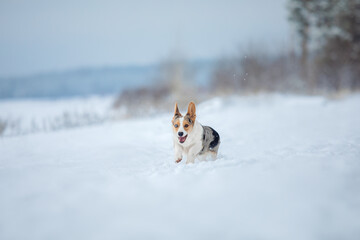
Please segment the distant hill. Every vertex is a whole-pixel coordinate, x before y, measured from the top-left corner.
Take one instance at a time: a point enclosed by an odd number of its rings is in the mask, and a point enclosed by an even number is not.
[[[159,65],[154,65],[144,66],[128,66],[118,67],[96,68],[87,68],[69,71],[59,72],[53,72],[22,77],[10,78],[0,78],[0,99],[17,98],[63,98],[77,96],[117,94],[126,89],[149,85],[155,82],[159,72]],[[208,61],[194,61],[187,64],[196,72],[194,79],[197,83],[202,84],[208,80],[212,62]]]
[[[156,66],[137,66],[133,67],[117,67],[94,69],[89,68],[63,72],[58,72],[34,75],[25,77],[9,78],[0,78],[0,98],[52,98],[78,96],[82,96],[94,94],[112,94],[117,93],[126,88],[131,88],[148,84],[152,81],[156,72]]]

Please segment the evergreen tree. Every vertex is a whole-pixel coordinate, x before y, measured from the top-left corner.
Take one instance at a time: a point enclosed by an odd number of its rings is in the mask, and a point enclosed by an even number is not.
[[[316,40],[318,48],[315,53],[316,75],[319,80],[335,90],[339,90],[343,87],[348,87],[353,89],[360,88],[360,0],[290,0],[289,6],[290,14],[290,20],[295,23],[301,43],[303,61],[307,62],[307,48],[310,39]],[[309,31],[310,27],[314,30]]]

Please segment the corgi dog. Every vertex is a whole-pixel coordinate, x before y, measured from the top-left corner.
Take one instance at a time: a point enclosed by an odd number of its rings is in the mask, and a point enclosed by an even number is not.
[[[194,102],[190,102],[188,106],[188,111],[184,117],[180,112],[177,103],[175,103],[175,108],[174,115],[172,120],[174,148],[175,154],[175,162],[178,163],[182,161],[184,153],[187,157],[186,163],[194,163],[195,159],[202,160],[206,160],[208,156],[214,160],[216,159],[220,143],[220,137],[218,133],[212,128],[207,126],[202,126],[196,119],[196,110]]]

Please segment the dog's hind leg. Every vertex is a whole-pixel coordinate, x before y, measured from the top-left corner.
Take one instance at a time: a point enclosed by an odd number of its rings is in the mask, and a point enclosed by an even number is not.
[[[209,154],[212,160],[216,160],[218,152],[220,142],[217,146],[209,151]]]
[[[217,156],[217,152],[211,151],[210,150],[209,155],[212,161],[213,159],[213,161],[216,160]]]
[[[206,161],[207,159],[207,154],[205,153],[201,154],[200,153],[197,157],[198,160],[201,161]]]

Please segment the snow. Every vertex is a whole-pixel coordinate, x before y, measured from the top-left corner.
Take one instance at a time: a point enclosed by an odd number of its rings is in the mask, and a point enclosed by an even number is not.
[[[19,100],[8,100],[0,101],[0,120],[6,121],[8,126],[3,134],[5,136],[13,136],[27,134],[42,131],[52,131],[66,128],[103,123],[103,122],[115,117],[113,112],[111,110],[111,104],[114,100],[114,97],[110,95],[105,97],[93,96],[85,98],[54,99],[42,100],[33,99]]]
[[[174,164],[170,122],[172,113],[145,118],[106,122],[96,125],[16,136],[0,138],[0,239],[309,239],[357,239],[360,234],[360,163],[360,95],[355,95],[339,100],[333,100],[322,97],[266,95],[262,96],[215,98],[197,105],[197,116],[200,123],[212,126],[220,133],[221,143],[218,160],[187,165],[183,162]],[[29,108],[38,106],[35,102],[26,107],[30,113]]]

